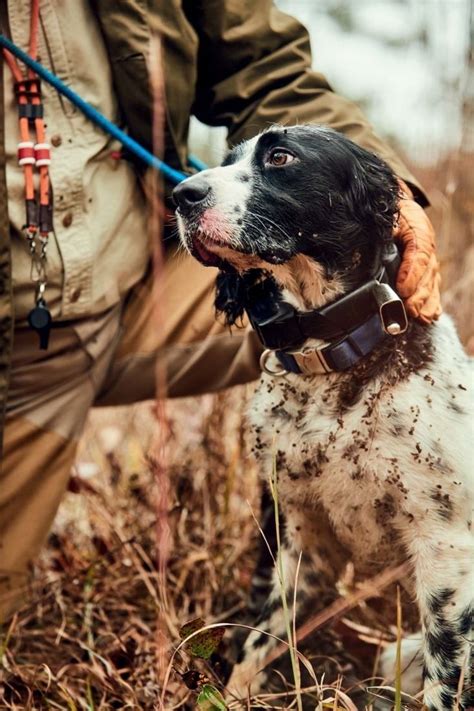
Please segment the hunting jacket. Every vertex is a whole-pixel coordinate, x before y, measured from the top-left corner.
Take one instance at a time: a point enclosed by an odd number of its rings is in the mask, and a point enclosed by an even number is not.
[[[151,44],[158,38],[161,45],[165,90],[165,161],[179,169],[186,169],[188,127],[191,114],[211,126],[225,126],[228,130],[228,140],[231,145],[248,138],[273,123],[322,123],[342,132],[367,149],[379,154],[417,193],[418,199],[424,204],[425,199],[418,183],[388,145],[379,138],[357,106],[333,92],[324,76],[311,69],[311,52],[308,34],[298,21],[276,9],[270,0],[91,0],[108,51],[116,94],[124,122],[130,134],[148,148],[152,149],[152,98],[149,57]],[[0,72],[0,417],[2,421],[8,389],[10,356],[13,345],[13,327],[10,243],[5,161],[2,71]]]

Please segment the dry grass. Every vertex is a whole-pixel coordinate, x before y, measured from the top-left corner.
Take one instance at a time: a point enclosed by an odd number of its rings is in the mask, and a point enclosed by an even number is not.
[[[202,617],[206,622],[245,621],[244,612],[259,534],[251,509],[258,515],[260,491],[256,472],[245,454],[241,424],[245,393],[242,389],[219,396],[172,403],[169,409],[171,436],[167,455],[173,498],[169,503],[169,522],[173,531],[173,546],[168,566],[166,609],[159,597],[156,542],[156,495],[153,463],[147,459],[156,425],[152,403],[121,410],[97,410],[91,418],[73,478],[47,548],[39,564],[30,604],[19,612],[8,631],[3,630],[0,709],[157,709],[160,684],[159,654],[165,643],[178,644],[180,626],[191,618]],[[354,625],[338,622],[337,632],[343,641],[372,670],[379,640],[396,640],[393,586],[370,607],[358,597],[351,617]],[[212,667],[179,654],[167,688],[165,708],[194,708],[196,695],[187,689],[179,673],[197,665],[216,685],[220,685]],[[342,589],[346,598],[359,590],[349,570]],[[324,682],[337,682],[337,676]]]
[[[22,609],[13,621],[10,632],[3,630],[3,653],[0,686],[0,708],[112,708],[155,709],[158,689],[157,668],[157,621],[159,609],[156,540],[156,495],[153,468],[146,456],[156,425],[151,403],[133,409],[96,411],[91,419],[74,476],[46,550],[40,561],[29,607]],[[190,618],[200,616],[208,621],[224,620],[243,606],[252,568],[251,550],[257,533],[245,499],[258,509],[256,473],[241,460],[239,430],[241,398],[236,392],[230,409],[210,397],[177,403],[171,408],[172,442],[169,458],[174,500],[170,502],[170,521],[176,534],[168,570],[169,603],[166,612],[167,634],[176,641],[179,627]],[[189,694],[175,674],[168,691],[175,703]],[[229,446],[223,446],[224,432]]]

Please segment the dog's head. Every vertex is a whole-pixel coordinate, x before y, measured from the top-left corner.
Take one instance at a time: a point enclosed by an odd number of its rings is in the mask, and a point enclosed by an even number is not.
[[[238,301],[248,279],[252,280],[262,271],[271,276],[287,298],[300,308],[316,308],[357,286],[372,276],[380,264],[380,255],[386,240],[390,240],[398,207],[399,191],[395,176],[383,161],[333,130],[316,126],[297,126],[287,128],[275,127],[234,148],[220,167],[204,171],[183,181],[174,191],[180,235],[185,247],[205,265],[218,267],[229,276],[218,279],[218,299],[231,322],[241,309]]]

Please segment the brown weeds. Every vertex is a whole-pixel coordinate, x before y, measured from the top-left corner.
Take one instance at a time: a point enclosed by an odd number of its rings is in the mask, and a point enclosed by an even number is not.
[[[156,632],[160,601],[156,543],[156,483],[147,453],[156,429],[155,404],[149,403],[130,409],[94,412],[64,504],[37,568],[29,602],[1,634],[0,709],[158,709],[159,688],[157,662],[159,639]],[[174,538],[166,573],[167,603],[165,618],[166,636],[179,645],[179,628],[189,620],[200,616],[209,624],[220,622],[247,622],[244,613],[259,535],[253,516],[258,515],[260,490],[255,469],[247,457],[242,439],[242,422],[245,393],[242,389],[222,395],[172,403],[169,409],[172,445],[166,453],[172,492],[167,511]],[[360,599],[352,617],[355,629],[339,620],[337,632],[354,653],[370,660],[370,669],[379,641],[396,638],[392,588],[370,608]],[[213,665],[180,652],[175,658],[166,693],[165,708],[195,708],[196,694],[185,685],[187,671],[196,668],[219,689],[220,681]],[[349,573],[343,584],[343,596],[349,597],[359,588]],[[268,693],[255,703],[270,709],[278,697]],[[325,677],[326,686],[338,680]],[[169,660],[172,649],[164,650]],[[314,664],[318,679],[320,666]]]

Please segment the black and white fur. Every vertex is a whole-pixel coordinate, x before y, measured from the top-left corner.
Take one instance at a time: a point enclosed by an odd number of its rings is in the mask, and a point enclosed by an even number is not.
[[[474,541],[471,527],[473,503],[472,400],[467,390],[472,384],[472,370],[449,316],[428,327],[411,320],[406,334],[391,337],[349,372],[309,376],[291,374],[278,378],[263,373],[249,411],[254,453],[260,463],[263,480],[268,481],[276,457],[279,502],[286,522],[283,545],[284,577],[291,595],[298,556],[303,551],[296,613],[309,600],[315,573],[335,582],[347,560],[352,559],[358,571],[372,573],[387,565],[409,560],[412,567],[412,588],[420,610],[424,667],[424,702],[430,711],[469,707],[474,703],[470,690],[474,587],[473,568]],[[268,275],[276,298],[286,299],[301,311],[320,307],[369,279],[378,264],[385,239],[390,240],[399,202],[396,180],[387,165],[340,134],[323,127],[303,126],[287,128],[275,127],[234,149],[221,167],[205,171],[185,181],[174,191],[182,243],[204,264],[221,267],[216,304],[233,323],[243,312],[247,284]],[[251,632],[228,688],[243,697],[262,688],[265,676],[256,674],[275,642],[261,632]],[[259,624],[260,629],[285,638],[277,576]]]

